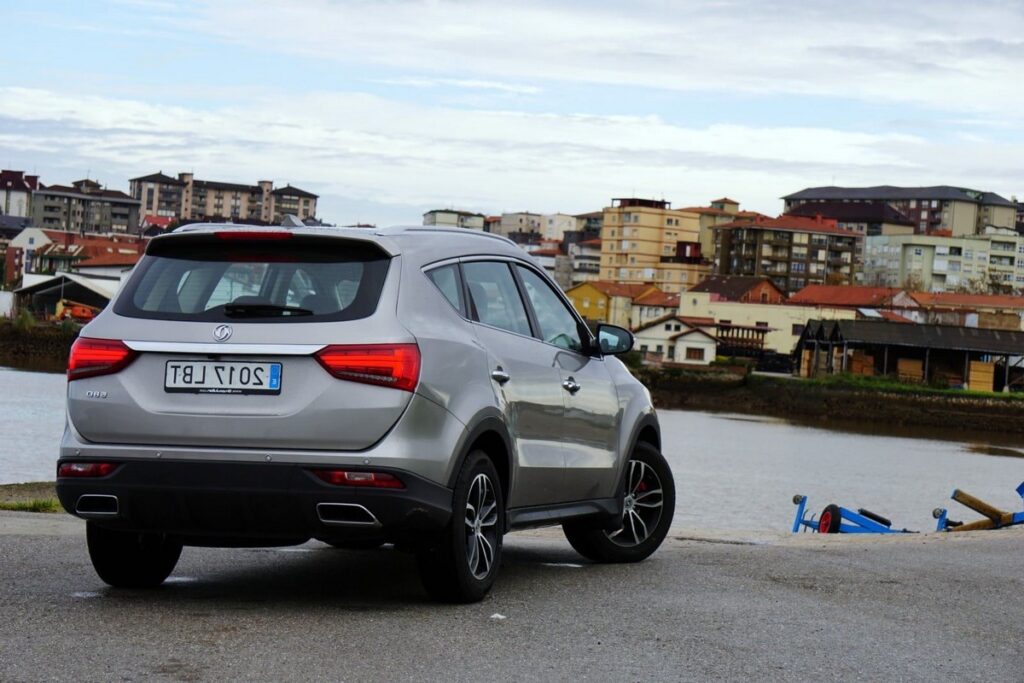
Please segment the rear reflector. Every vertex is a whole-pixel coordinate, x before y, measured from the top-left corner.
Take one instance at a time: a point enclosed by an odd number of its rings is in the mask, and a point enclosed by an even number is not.
[[[334,470],[313,470],[315,475],[326,483],[338,486],[350,486],[397,489],[405,489],[404,484],[395,476],[387,473],[358,471]]]
[[[79,337],[72,345],[68,361],[67,376],[69,381],[89,377],[116,373],[129,365],[138,354],[119,340],[96,339]]]
[[[218,231],[214,233],[217,238],[223,240],[287,240],[293,238],[293,233],[281,230],[274,231]]]
[[[59,464],[57,477],[101,477],[109,475],[117,468],[117,464],[106,462],[86,462],[70,463],[67,462]]]
[[[334,345],[326,347],[317,353],[315,357],[325,369],[335,377],[340,379],[395,388],[407,391],[413,391],[417,384],[420,365],[420,354],[417,344],[380,344],[378,345]]]

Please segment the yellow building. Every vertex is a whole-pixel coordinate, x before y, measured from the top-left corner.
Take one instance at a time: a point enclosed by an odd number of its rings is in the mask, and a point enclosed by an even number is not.
[[[627,328],[633,325],[632,299],[658,291],[652,284],[626,284],[597,280],[583,283],[569,289],[565,293],[581,316],[590,321],[603,322]]]
[[[679,315],[700,318],[713,318],[722,330],[731,326],[764,330],[764,349],[787,355],[792,352],[808,320],[856,319],[857,309],[807,305],[745,303],[730,301],[712,301],[712,294],[708,292],[684,292],[680,298]]]
[[[700,215],[694,212],[671,209],[669,202],[634,198],[612,199],[612,206],[603,209],[602,244],[600,280],[628,284],[653,284],[665,292],[677,293],[700,282],[711,270],[709,259],[711,254],[702,254]]]

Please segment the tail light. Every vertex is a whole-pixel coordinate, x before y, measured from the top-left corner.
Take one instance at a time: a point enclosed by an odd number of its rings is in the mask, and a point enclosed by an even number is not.
[[[116,373],[128,366],[138,354],[119,340],[96,339],[79,337],[72,346],[68,361],[67,376],[69,381],[89,377]]]
[[[381,344],[377,345],[332,345],[321,350],[315,356],[322,366],[336,378],[357,382],[395,388],[407,391],[413,391],[417,385],[420,366],[420,354],[417,344]]]
[[[117,464],[106,462],[67,462],[59,464],[57,477],[74,477],[78,478],[99,477],[107,476],[117,468]]]
[[[338,470],[314,470],[313,473],[320,479],[329,484],[337,486],[351,486],[377,488],[404,489],[405,487],[401,480],[390,473]]]

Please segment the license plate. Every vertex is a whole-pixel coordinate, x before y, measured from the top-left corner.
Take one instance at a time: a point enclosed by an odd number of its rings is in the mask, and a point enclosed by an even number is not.
[[[165,368],[165,392],[227,394],[279,394],[281,390],[282,366],[278,363],[201,361],[167,361]]]

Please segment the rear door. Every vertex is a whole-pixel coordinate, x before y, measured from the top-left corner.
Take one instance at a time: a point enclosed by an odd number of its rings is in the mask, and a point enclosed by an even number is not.
[[[561,441],[564,412],[560,375],[556,363],[557,349],[534,338],[526,310],[509,263],[502,261],[468,261],[462,265],[471,316],[479,339],[487,350],[493,385],[516,449],[517,472],[509,498],[508,507],[519,507],[548,504],[565,500],[563,487],[565,460]]]
[[[545,346],[555,351],[555,365],[559,373],[565,412],[562,428],[562,438],[566,461],[566,476],[563,485],[563,499],[568,500],[585,500],[608,496],[615,488],[619,428],[621,419],[616,389],[603,359],[582,353],[581,324],[567,304],[546,279],[533,269],[520,264],[516,268],[534,318],[537,335]]]
[[[167,237],[154,242],[113,305],[83,331],[83,336],[121,341],[138,355],[119,373],[69,382],[69,418],[80,434],[90,441],[105,443],[342,450],[364,449],[380,439],[398,419],[411,398],[411,391],[396,389],[385,376],[387,360],[368,358],[380,352],[380,344],[407,344],[414,341],[395,319],[394,306],[398,268],[391,268],[391,257],[372,243],[331,237],[227,232]],[[328,346],[334,355],[314,355]]]

